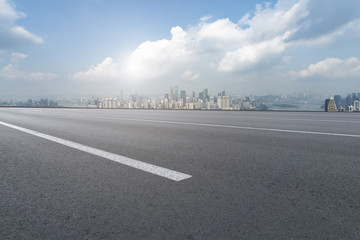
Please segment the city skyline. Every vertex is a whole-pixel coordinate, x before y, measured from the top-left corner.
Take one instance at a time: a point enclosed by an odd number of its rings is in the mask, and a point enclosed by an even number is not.
[[[167,86],[181,86],[185,89],[225,89],[233,94],[245,95],[250,93],[259,95],[276,94],[299,91],[332,95],[336,93],[346,94],[360,79],[359,39],[360,21],[360,3],[356,1],[337,2],[333,0],[329,1],[298,0],[222,2],[212,1],[193,1],[171,2],[160,0],[149,3],[145,1],[68,1],[54,2],[40,1],[32,2],[21,0],[0,0],[0,31],[2,38],[0,42],[0,96],[11,95],[116,95],[121,89],[126,94],[141,92],[147,95],[168,91]]]
[[[91,108],[107,108],[130,109],[186,110],[233,110],[237,111],[246,110],[276,110],[299,111],[317,111],[328,110],[341,112],[348,111],[360,111],[360,92],[353,92],[342,96],[338,93],[332,95],[328,98],[315,93],[295,93],[276,95],[235,95],[227,93],[225,90],[220,90],[213,94],[206,87],[201,91],[187,91],[177,86],[169,87],[169,91],[160,95],[148,96],[137,92],[126,96],[120,90],[120,95],[114,96],[109,95],[101,97],[95,95],[91,96],[77,96],[73,97],[67,96],[36,99],[32,98],[26,98],[0,99],[0,106],[5,107],[68,107]],[[327,108],[332,100],[332,108]]]

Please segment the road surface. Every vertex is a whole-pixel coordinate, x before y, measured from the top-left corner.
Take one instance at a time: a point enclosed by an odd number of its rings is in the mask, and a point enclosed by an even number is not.
[[[79,109],[0,108],[0,239],[251,239],[360,239],[360,113],[292,112],[171,111]]]

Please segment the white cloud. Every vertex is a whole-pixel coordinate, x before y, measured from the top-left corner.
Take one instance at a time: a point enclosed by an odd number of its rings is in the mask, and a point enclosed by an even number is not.
[[[143,43],[131,54],[128,69],[129,76],[135,78],[152,79],[161,77],[169,74],[182,73],[187,70],[193,71],[194,66],[202,69],[200,71],[206,71],[210,64],[203,64],[210,61],[216,65],[219,72],[230,72],[245,71],[270,58],[279,55],[286,50],[287,46],[286,40],[298,29],[297,23],[308,15],[307,0],[300,0],[286,9],[281,8],[281,4],[271,8],[270,4],[258,5],[255,13],[251,14],[246,14],[238,23],[234,23],[228,19],[221,19],[211,22],[204,22],[210,19],[203,16],[197,26],[189,28],[187,32],[179,27],[172,28],[171,33],[173,37],[169,40],[165,39],[152,42],[148,41]]]
[[[198,78],[199,76],[199,74],[192,74],[194,73],[190,70],[186,70],[183,74],[183,77],[187,80],[193,81],[194,80]]]
[[[200,18],[200,21],[205,22],[211,19],[213,17],[210,15],[206,15],[208,16],[204,16]]]
[[[25,59],[29,56],[28,55],[21,53],[16,52],[11,54],[11,56],[10,63],[5,66],[2,68],[0,68],[0,77],[1,79],[10,80],[32,80],[36,81],[53,80],[57,78],[59,77],[55,74],[51,73],[46,73],[36,72],[38,73],[27,72],[20,69],[19,65],[21,61],[21,60]]]
[[[292,75],[299,78],[319,77],[323,77],[331,79],[335,79],[346,80],[346,78],[360,77],[360,59],[356,58],[357,57],[353,57],[346,60],[335,58],[327,58],[314,64],[309,65],[306,69],[301,70],[297,72],[292,72]]]
[[[20,26],[13,26],[10,30],[11,35],[15,38],[21,38],[28,41],[33,43],[40,44],[44,42],[43,39],[30,32],[24,28]]]
[[[6,1],[8,0],[0,0],[0,17],[3,18],[11,20],[15,20],[19,18],[22,18],[26,16],[25,13],[23,13],[19,11],[15,11],[15,9]]]
[[[314,7],[320,7],[308,0],[280,0],[274,5],[268,3],[257,5],[255,10],[239,17],[240,21],[234,22],[227,18],[219,19],[211,21],[210,16],[202,17],[197,25],[184,29],[178,26],[171,28],[171,38],[154,41],[147,41],[140,44],[130,55],[126,66],[121,66],[110,59],[101,63],[85,72],[75,73],[74,77],[78,79],[96,79],[100,80],[109,77],[121,79],[125,78],[129,81],[139,83],[138,86],[145,86],[147,81],[149,86],[165,82],[170,83],[198,85],[208,85],[212,83],[234,85],[242,81],[250,85],[249,75],[253,79],[257,78],[256,83],[259,84],[263,81],[273,81],[284,82],[284,79],[264,77],[264,72],[268,73],[273,76],[286,75],[293,67],[292,62],[301,61],[293,53],[299,51],[311,51],[316,50],[325,45],[335,41],[340,37],[360,29],[360,20],[355,17],[348,21],[344,20],[334,28],[328,28],[320,34],[315,34],[319,26],[313,27],[316,23],[314,16]],[[306,69],[307,73],[301,73],[311,75],[311,69]],[[343,67],[348,66],[344,62]],[[274,71],[285,71],[279,73]]]
[[[51,73],[44,73],[38,72],[36,73],[28,73],[27,75],[29,79],[39,81],[44,81],[53,80],[58,78],[58,75]]]
[[[169,41],[165,39],[153,42],[148,41],[141,44],[130,56],[128,65],[126,67],[126,72],[130,77],[137,78],[145,78],[149,79],[161,76],[171,71],[175,71],[179,66],[183,66],[189,63],[192,52],[189,45],[191,41],[189,34],[180,27],[172,27],[171,32],[172,37]]]
[[[284,6],[280,0],[273,9],[268,5],[264,7],[258,7],[253,17],[248,19],[247,24],[249,26],[248,30],[248,34],[251,40],[255,40],[260,41],[266,39],[272,39],[283,35],[287,32],[292,34],[296,32],[299,27],[300,21],[308,16],[309,12],[307,5],[308,5],[308,0],[300,0],[292,5],[288,6]]]
[[[53,80],[58,78],[58,75],[51,73],[43,73],[39,72],[35,73],[27,72],[21,70],[14,64],[11,63],[7,65],[0,69],[0,76],[2,79],[11,80],[24,80],[28,81],[29,80],[40,81],[44,81]]]
[[[120,76],[120,70],[118,65],[119,64],[114,62],[112,58],[108,57],[107,57],[100,63],[99,63],[95,66],[91,67],[85,72],[80,72],[73,74],[73,78],[80,80],[100,81],[119,78]]]
[[[7,0],[0,0],[0,37],[1,35],[0,42],[0,49],[6,49],[16,47],[26,43],[32,43],[39,44],[43,43],[43,39],[30,32],[23,27],[15,24],[19,18],[23,18],[27,15],[15,9],[15,6],[10,5]]]
[[[302,46],[313,47],[325,45],[335,41],[343,36],[350,36],[354,35],[355,39],[360,37],[360,18],[353,20],[339,27],[328,33],[308,39],[302,39],[294,41],[293,45],[296,46]]]
[[[246,34],[247,34],[247,31],[242,29],[236,24],[232,22],[227,18],[225,19],[219,19],[213,22],[209,23],[204,23],[199,25],[196,33],[195,34],[196,41],[203,42],[207,43],[213,47],[220,49],[229,47],[233,49],[242,44],[248,41]]]
[[[221,61],[219,65],[218,70],[224,72],[228,72],[239,71],[247,69],[255,65],[261,61],[264,61],[265,58],[283,52],[285,48],[285,44],[283,43],[282,38],[276,38],[274,39],[254,44],[245,45],[245,46],[233,52],[227,52],[225,56]]]
[[[23,59],[27,58],[28,56],[27,54],[15,52],[11,54],[11,60],[10,60],[12,64],[17,64]]]

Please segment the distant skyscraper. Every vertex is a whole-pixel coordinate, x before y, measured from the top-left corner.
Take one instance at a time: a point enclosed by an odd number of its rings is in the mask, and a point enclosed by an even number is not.
[[[118,100],[115,98],[105,98],[105,101],[104,99],[102,107],[105,108],[117,108],[118,106]]]
[[[177,85],[176,87],[175,85],[175,100],[177,101],[179,97],[179,96],[178,93],[179,95],[178,89]]]
[[[326,99],[325,102],[325,111],[328,112],[333,112],[337,111],[335,102],[332,96],[330,99]]]
[[[229,96],[223,96],[222,99],[222,104],[221,102],[222,106],[222,109],[230,109],[230,100]]]
[[[217,98],[217,104],[219,109],[222,109],[222,98],[221,93]]]
[[[359,100],[355,100],[354,103],[354,109],[355,111],[359,111],[360,109],[360,101]]]
[[[208,91],[208,89],[204,89],[203,100],[204,102],[209,100]]]
[[[170,89],[170,99],[168,100],[173,101],[174,99],[174,91],[172,86]]]
[[[339,108],[341,103],[341,96],[339,95],[335,95],[334,98],[335,103],[337,108]]]
[[[169,94],[167,92],[165,95],[165,99],[168,99],[169,101]]]
[[[187,103],[186,102],[186,91],[185,90],[181,90],[181,99],[183,99],[183,104]]]
[[[203,92],[199,92],[199,99],[203,100]]]
[[[348,94],[346,98],[346,108],[348,111],[348,107],[352,105],[352,99],[350,94]]]
[[[223,92],[222,90],[222,96],[225,96],[226,95],[224,90]]]

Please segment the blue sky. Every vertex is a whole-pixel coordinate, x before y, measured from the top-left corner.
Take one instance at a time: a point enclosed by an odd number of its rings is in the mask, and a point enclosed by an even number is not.
[[[35,1],[21,0],[0,0],[0,96],[22,95],[26,96],[81,95],[117,96],[122,89],[125,93],[162,94],[175,84],[181,89],[198,91],[208,87],[211,94],[223,89],[234,94],[273,94],[302,91],[329,94],[352,92],[359,92],[360,70],[359,42],[360,38],[360,1],[310,0],[250,1],[143,1],[92,0],[62,1],[39,0]]]

